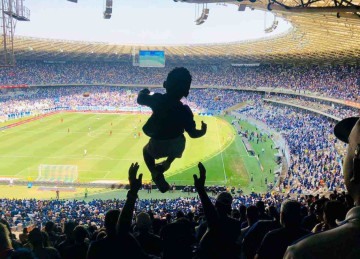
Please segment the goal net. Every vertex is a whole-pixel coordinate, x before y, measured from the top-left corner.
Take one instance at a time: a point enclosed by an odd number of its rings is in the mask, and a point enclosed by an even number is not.
[[[74,165],[50,165],[42,164],[40,165],[39,166],[38,173],[38,177],[35,181],[56,182],[66,182],[70,183],[76,181],[78,177],[78,167]]]

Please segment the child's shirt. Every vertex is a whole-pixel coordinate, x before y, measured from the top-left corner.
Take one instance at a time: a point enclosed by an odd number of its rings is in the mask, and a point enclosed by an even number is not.
[[[176,138],[183,134],[185,130],[186,132],[191,131],[196,128],[196,124],[193,118],[193,114],[189,106],[185,105],[179,100],[177,100],[166,94],[155,93],[154,95],[145,94],[140,92],[137,100],[139,104],[148,106],[152,109],[153,113],[146,123],[143,128],[144,133],[151,138],[164,140],[165,139],[171,139]]]

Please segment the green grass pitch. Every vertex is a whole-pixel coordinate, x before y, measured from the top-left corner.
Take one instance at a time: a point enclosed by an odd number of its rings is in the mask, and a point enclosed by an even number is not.
[[[130,164],[137,161],[140,165],[140,172],[144,174],[143,181],[150,181],[151,176],[143,161],[142,149],[149,139],[142,133],[142,127],[149,115],[115,114],[66,113],[61,113],[28,123],[0,132],[0,177],[11,177],[25,179],[31,178],[36,179],[38,175],[38,168],[39,164],[64,165],[77,165],[79,172],[79,181],[86,182],[112,180],[127,182],[127,172]],[[198,126],[203,119],[208,125],[208,132],[204,137],[197,139],[190,139],[186,133],[187,142],[183,157],[174,161],[169,171],[165,174],[168,181],[180,185],[193,184],[192,174],[197,173],[196,165],[199,161],[203,162],[208,171],[207,178],[207,185],[218,184],[239,187],[246,191],[253,187],[257,191],[265,191],[264,177],[267,177],[269,182],[273,180],[273,176],[267,172],[275,167],[274,156],[275,151],[270,148],[272,141],[258,144],[252,142],[253,149],[258,153],[265,147],[265,154],[260,156],[260,162],[265,170],[261,171],[257,158],[248,155],[240,137],[236,136],[233,126],[229,122],[233,118],[194,116]],[[246,122],[241,122],[244,128],[255,130],[255,128]],[[254,181],[249,182],[252,174]],[[87,154],[83,155],[86,148]],[[140,131],[141,136],[137,137]]]

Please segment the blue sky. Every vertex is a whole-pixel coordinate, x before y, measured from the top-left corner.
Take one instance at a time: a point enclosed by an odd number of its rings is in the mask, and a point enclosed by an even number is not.
[[[25,0],[25,5],[31,10],[31,22],[17,22],[15,35],[60,39],[127,44],[183,44],[206,43],[219,43],[255,39],[261,37],[274,35],[288,30],[292,24],[280,19],[278,28],[272,33],[264,34],[264,24],[265,16],[263,11],[252,11],[247,8],[245,12],[238,12],[236,6],[230,4],[226,6],[213,4],[207,6],[210,10],[208,21],[199,26],[195,25],[195,5],[186,3],[176,3],[171,0],[113,0],[113,14],[110,20],[103,19],[102,14],[105,4],[105,0],[78,0],[77,4],[63,0]],[[271,26],[273,19],[273,14],[267,13],[266,26]]]

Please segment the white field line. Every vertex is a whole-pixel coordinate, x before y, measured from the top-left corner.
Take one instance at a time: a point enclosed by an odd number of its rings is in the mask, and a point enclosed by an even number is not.
[[[132,161],[135,159],[127,158],[113,158],[105,156],[95,155],[89,155],[85,156],[81,155],[73,156],[42,156],[24,155],[0,155],[0,158],[44,158],[59,159],[63,159],[67,158],[68,159],[76,159],[95,160],[105,160],[124,161]]]
[[[112,171],[107,171],[107,172],[102,178],[102,179],[106,179],[106,178],[111,172]]]
[[[203,160],[201,161],[203,162],[208,161],[218,155],[222,152],[223,152],[232,144],[235,139],[234,135],[231,140],[220,150],[216,152],[210,156]],[[190,168],[195,167],[197,166],[197,162],[193,162],[195,163],[189,164],[189,165],[185,167],[180,170],[178,170],[174,172],[169,172],[171,173],[166,172],[166,176],[169,177],[171,176],[172,177],[176,175],[180,174],[184,171]],[[216,181],[214,182],[218,182],[220,181]]]
[[[99,135],[103,133],[109,133],[110,130],[107,130],[103,129],[99,130],[81,131],[72,131],[70,128],[70,134],[73,133],[77,133],[86,134],[88,133],[96,135],[96,134]],[[132,130],[124,131],[125,130],[119,131],[113,130],[113,134],[127,134],[135,132],[134,130],[130,131]],[[50,133],[68,133],[67,130],[68,129],[65,129],[61,131],[53,131]],[[21,133],[39,133],[39,131],[32,131],[22,130]],[[7,134],[9,133],[5,133],[3,134]],[[0,135],[1,137],[1,133]]]
[[[222,162],[223,170],[225,181],[226,184],[227,182],[227,177],[225,169],[224,161],[223,156],[223,152],[219,153],[221,154],[221,158]],[[221,145],[219,133],[219,130],[218,121],[216,117],[217,136],[218,140],[219,149],[221,149]]]
[[[22,170],[15,174],[14,177],[19,176],[25,171],[29,168],[26,168]]]

